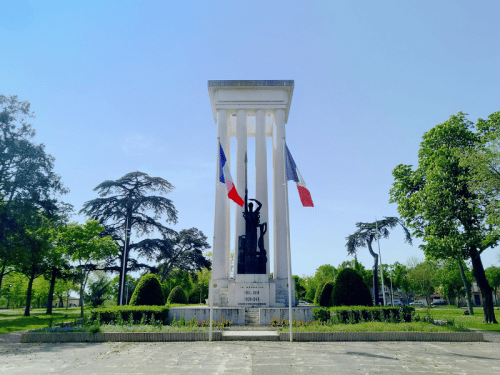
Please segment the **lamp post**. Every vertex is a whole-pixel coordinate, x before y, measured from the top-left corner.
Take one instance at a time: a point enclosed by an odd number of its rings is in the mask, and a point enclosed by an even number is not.
[[[380,246],[378,231],[378,222],[376,218],[376,229],[377,235],[378,249],[380,262],[381,278],[382,282],[383,298],[383,302],[384,306],[386,305],[386,301],[385,290],[383,274],[383,266],[381,257]]]

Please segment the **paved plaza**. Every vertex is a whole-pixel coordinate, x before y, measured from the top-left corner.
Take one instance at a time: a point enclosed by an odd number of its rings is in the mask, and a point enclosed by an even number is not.
[[[125,343],[76,343],[54,344],[25,344],[3,341],[0,345],[0,374],[114,374],[267,374],[379,374],[417,373],[438,374],[500,374],[500,344],[496,342],[456,343],[405,342],[329,342],[299,343],[277,342],[249,342],[245,341],[227,342]]]

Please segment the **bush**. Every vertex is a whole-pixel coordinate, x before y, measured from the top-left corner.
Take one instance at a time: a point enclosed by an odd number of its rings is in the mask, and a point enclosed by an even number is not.
[[[319,305],[323,307],[329,307],[333,306],[332,301],[332,293],[334,286],[335,283],[332,281],[328,281],[330,282],[325,283],[321,292],[319,299]]]
[[[326,284],[326,281],[324,281],[319,284],[316,290],[313,303],[315,304],[313,305],[320,305],[320,299],[321,293],[325,284]]]
[[[412,315],[415,310],[413,307],[406,306],[398,307],[382,307],[349,306],[345,307],[333,307],[328,310],[332,315],[331,320],[335,323],[345,324],[350,323],[368,322],[372,321],[389,322],[399,323],[404,322],[412,322]]]
[[[173,288],[167,300],[167,304],[187,304],[188,302],[187,297],[182,287],[180,286],[175,286],[177,287]]]
[[[135,323],[139,323],[145,314],[147,321],[151,321],[151,316],[154,315],[155,320],[161,320],[165,325],[167,322],[169,307],[165,306],[114,306],[114,307],[94,309],[90,311],[90,321],[96,321],[99,314],[100,318],[100,322],[103,324],[113,324],[117,322],[122,323],[131,321]]]
[[[162,291],[161,284],[157,276],[153,274],[145,274],[139,281],[133,293],[130,301],[130,305],[135,306],[160,306],[164,305],[164,296]]]
[[[338,275],[333,288],[332,297],[332,302],[333,306],[372,306],[373,304],[371,294],[368,287],[359,274],[354,269],[346,268],[341,271]]]
[[[327,308],[313,308],[313,316],[314,320],[317,320],[322,322],[326,322],[330,320],[331,314],[329,309]]]

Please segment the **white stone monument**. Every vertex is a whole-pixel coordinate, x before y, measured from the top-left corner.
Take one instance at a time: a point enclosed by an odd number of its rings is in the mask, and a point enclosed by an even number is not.
[[[255,192],[248,192],[248,198],[255,198],[263,204],[260,210],[260,222],[271,224],[272,233],[268,230],[264,237],[264,247],[267,252],[266,272],[260,274],[238,273],[238,237],[245,234],[245,220],[242,214],[245,207],[237,207],[235,218],[230,218],[230,205],[234,204],[228,197],[227,190],[223,184],[219,182],[219,170],[216,177],[215,224],[213,250],[212,282],[213,288],[212,300],[214,307],[261,308],[283,308],[288,306],[288,245],[289,237],[288,218],[284,152],[285,132],[294,86],[294,80],[216,80],[207,82],[214,119],[218,127],[217,135],[226,157],[227,163],[231,163],[230,142],[231,137],[236,137],[236,163],[235,184],[240,197],[245,198],[245,163],[248,137],[255,137]],[[267,159],[269,154],[273,161],[272,201],[268,198]],[[270,280],[270,235],[274,245],[273,253],[274,261],[273,278]],[[230,275],[230,248],[235,249],[234,264],[234,276]],[[269,223],[269,202],[273,205],[273,223]],[[232,224],[236,234],[235,243],[230,244]],[[267,150],[266,137],[272,137],[272,150]],[[219,168],[219,145],[217,151],[217,168]],[[296,306],[295,297],[292,297],[292,305]],[[291,296],[295,296],[293,284]]]

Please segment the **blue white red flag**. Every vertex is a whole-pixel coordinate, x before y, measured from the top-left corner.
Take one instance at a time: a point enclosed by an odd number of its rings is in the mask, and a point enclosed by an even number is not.
[[[292,180],[296,182],[299,194],[303,207],[314,207],[311,195],[309,191],[306,186],[306,184],[301,175],[297,167],[287,146],[285,144],[286,150],[286,177],[287,181]]]
[[[219,178],[220,182],[225,183],[228,191],[228,197],[241,207],[243,207],[244,203],[243,199],[239,196],[230,174],[230,172],[227,164],[227,160],[225,156],[224,152],[220,143],[219,144],[220,148],[219,169]]]

